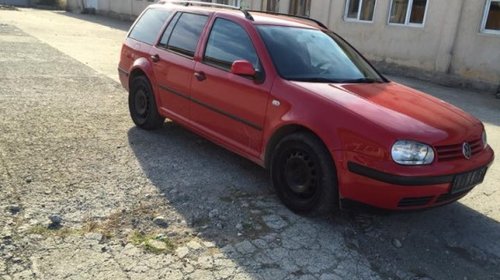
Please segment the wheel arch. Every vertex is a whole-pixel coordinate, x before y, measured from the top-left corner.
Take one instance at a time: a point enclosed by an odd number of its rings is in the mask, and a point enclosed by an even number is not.
[[[298,124],[287,124],[277,129],[272,135],[267,142],[264,157],[264,168],[269,169],[272,156],[274,150],[277,145],[280,141],[280,140],[289,135],[295,133],[301,132],[305,132],[309,133],[320,140],[323,145],[328,149],[326,144],[320,136],[308,127]],[[334,161],[330,154],[333,163]]]
[[[140,68],[136,68],[132,70],[129,75],[129,79],[128,84],[129,82],[129,88],[131,88],[132,84],[132,82],[136,77],[141,76],[145,76],[149,81],[151,84],[151,81],[145,72]]]
[[[151,64],[146,58],[142,57],[136,60],[135,60],[130,70],[129,78],[128,83],[130,89],[130,87],[132,82],[135,77],[142,75],[146,77],[149,81],[154,91],[156,90],[155,83],[156,82]]]
[[[157,105],[161,107],[161,103],[159,97],[159,90],[156,81],[153,69],[150,61],[143,57],[135,60],[130,70],[128,80],[128,85],[130,90],[132,85],[132,81],[137,77],[142,75],[147,79],[151,87]]]

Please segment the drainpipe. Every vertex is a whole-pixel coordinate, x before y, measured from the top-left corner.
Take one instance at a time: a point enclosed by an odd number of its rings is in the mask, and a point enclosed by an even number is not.
[[[456,45],[457,39],[459,35],[459,30],[461,30],[464,5],[465,0],[462,0],[460,4],[460,8],[457,26],[456,26],[451,48],[450,53],[450,57],[448,63],[446,72],[447,74],[451,74],[451,72],[452,62],[455,55]]]
[[[332,10],[332,4],[333,0],[330,0],[329,3],[328,8],[327,12],[328,10],[327,20],[326,24],[329,29],[330,27],[331,16]]]

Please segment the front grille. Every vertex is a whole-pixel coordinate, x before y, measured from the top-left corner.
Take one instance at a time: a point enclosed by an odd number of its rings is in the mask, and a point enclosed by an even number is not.
[[[461,144],[448,145],[444,146],[439,146],[435,147],[437,152],[438,160],[441,161],[448,161],[465,158],[463,154],[463,143],[459,143]],[[469,143],[472,149],[472,156],[473,156],[481,151],[483,146],[481,138],[470,142]]]
[[[423,206],[428,204],[433,198],[433,196],[427,196],[425,197],[418,197],[404,198],[399,201],[398,206],[399,207],[410,207]]]
[[[451,202],[460,198],[469,192],[470,190],[459,192],[454,194],[448,193],[441,195],[436,199],[435,203]]]

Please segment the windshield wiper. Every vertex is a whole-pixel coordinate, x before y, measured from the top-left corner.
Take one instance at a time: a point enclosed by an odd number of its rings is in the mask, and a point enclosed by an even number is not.
[[[364,78],[355,79],[345,80],[339,80],[338,83],[379,83],[383,81],[377,80],[378,79],[368,78],[364,77]]]
[[[382,81],[377,79],[369,78],[363,77],[365,78],[351,79],[333,79],[318,77],[311,77],[307,78],[303,77],[298,77],[296,78],[292,77],[287,79],[290,79],[288,80],[303,82],[307,82],[328,83],[381,83]]]
[[[290,78],[288,79],[292,81],[305,82],[310,82],[327,83],[337,83],[340,81],[338,80],[331,79],[325,78],[316,77],[312,78]]]

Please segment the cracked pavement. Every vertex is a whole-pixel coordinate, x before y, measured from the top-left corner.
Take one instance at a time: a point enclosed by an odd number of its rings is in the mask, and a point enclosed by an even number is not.
[[[308,218],[295,215],[286,209],[272,192],[266,171],[168,121],[160,131],[148,132],[135,128],[128,115],[126,94],[117,81],[116,67],[121,43],[129,24],[100,17],[24,9],[17,11],[0,11],[0,279],[389,279],[500,279],[500,220],[498,183],[500,179],[500,165],[496,159],[485,182],[457,203],[431,210],[407,213],[392,213],[363,209],[353,209],[322,218]],[[500,152],[500,102],[487,95],[459,89],[446,88],[394,76],[397,81],[422,89],[472,112],[486,123],[491,145]]]

